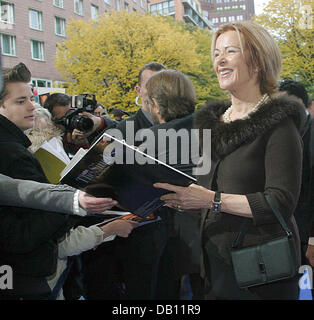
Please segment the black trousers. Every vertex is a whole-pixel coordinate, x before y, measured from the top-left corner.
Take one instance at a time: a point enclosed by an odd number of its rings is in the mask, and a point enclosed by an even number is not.
[[[159,262],[167,242],[168,232],[168,223],[159,222],[146,225],[133,230],[129,237],[125,238],[116,237],[116,239],[98,246],[96,250],[90,250],[82,254],[83,266],[83,273],[85,292],[85,298],[88,300],[140,300],[155,299],[156,295],[156,288]]]

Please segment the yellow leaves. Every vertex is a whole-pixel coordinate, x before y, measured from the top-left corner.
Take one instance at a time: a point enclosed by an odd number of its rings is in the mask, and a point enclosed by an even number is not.
[[[297,1],[293,0],[273,0],[269,2],[262,15],[257,16],[254,20],[265,27],[277,40],[283,57],[282,66],[283,64],[281,78],[290,78],[294,79],[297,74],[299,79],[306,87],[309,92],[313,94],[314,67],[313,64],[313,45],[314,31],[313,26],[309,28],[304,27],[304,21],[308,21],[305,15],[310,13],[310,10],[304,10],[304,6],[313,10],[313,2],[310,0]]]
[[[210,54],[210,38],[208,32],[204,32],[196,28],[192,32],[179,22],[172,19],[150,14],[140,15],[142,14],[113,11],[87,23],[81,20],[73,20],[67,26],[67,38],[63,43],[59,44],[56,55],[56,67],[69,84],[67,93],[76,94],[87,92],[96,95],[96,99],[108,108],[114,107],[123,108],[129,111],[136,111],[137,107],[134,102],[136,95],[135,88],[137,84],[139,71],[143,65],[155,61],[164,64],[167,68],[180,70],[191,76],[197,91],[200,95],[201,102],[211,96],[211,88],[216,86],[216,79],[214,84],[211,76],[213,72],[209,58]],[[214,97],[223,94],[215,91]]]

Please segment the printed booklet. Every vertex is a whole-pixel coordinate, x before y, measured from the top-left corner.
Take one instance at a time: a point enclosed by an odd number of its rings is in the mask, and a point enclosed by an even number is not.
[[[196,181],[194,178],[150,156],[136,148],[126,144],[123,140],[119,140],[105,133],[87,150],[82,151],[76,156],[71,161],[61,174],[62,177],[60,181],[63,184],[67,184],[97,197],[110,197],[118,201],[120,209],[134,214],[141,217],[146,217],[162,206],[164,202],[160,200],[160,196],[170,192],[166,190],[154,188],[153,184],[157,182],[163,182],[183,186],[187,186]]]

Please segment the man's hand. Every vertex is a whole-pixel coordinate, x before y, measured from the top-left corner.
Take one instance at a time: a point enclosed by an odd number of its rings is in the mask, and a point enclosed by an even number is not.
[[[67,143],[69,143],[74,144],[79,146],[87,144],[88,142],[87,137],[91,134],[85,133],[76,129],[75,129],[71,132],[67,132],[66,135],[66,139]]]
[[[93,129],[90,132],[89,130],[89,134],[90,134],[101,128],[102,122],[101,118],[93,115],[94,114],[92,114],[88,112],[83,112],[79,114],[87,117],[91,119],[94,123]]]
[[[311,266],[314,267],[314,245],[310,245],[309,243],[306,253],[306,256]]]
[[[77,129],[75,129],[70,133],[69,131],[67,134],[66,139],[68,143],[71,143],[79,146],[87,144],[88,142],[87,138],[93,133],[101,128],[102,122],[101,118],[93,115],[87,112],[83,112],[78,115],[82,115],[89,118],[93,121],[94,124],[92,129],[91,130],[87,132],[83,132]]]
[[[79,201],[80,206],[88,212],[91,213],[101,213],[112,208],[113,206],[117,205],[117,201],[114,200],[110,198],[97,198],[91,195],[90,195],[83,191],[79,191],[78,199]]]

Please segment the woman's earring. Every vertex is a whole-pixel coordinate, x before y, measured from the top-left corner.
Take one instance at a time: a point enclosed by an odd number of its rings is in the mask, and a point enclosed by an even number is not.
[[[135,100],[135,103],[136,105],[141,107],[141,104],[138,103],[139,97],[138,95]]]

